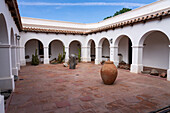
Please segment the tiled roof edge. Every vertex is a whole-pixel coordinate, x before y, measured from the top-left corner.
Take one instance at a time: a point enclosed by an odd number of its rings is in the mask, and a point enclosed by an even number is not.
[[[145,15],[138,17],[133,18],[123,21],[119,22],[104,26],[100,27],[99,28],[88,31],[77,31],[61,30],[48,29],[28,27],[23,27],[23,31],[28,32],[38,32],[53,33],[69,34],[73,34],[86,35],[99,32],[106,31],[111,29],[115,29],[119,27],[123,27],[128,25],[132,25],[136,23],[142,22],[144,23],[148,20],[152,20],[156,18],[159,18],[161,21],[162,17],[169,15],[170,15],[170,8],[166,9],[158,11]]]

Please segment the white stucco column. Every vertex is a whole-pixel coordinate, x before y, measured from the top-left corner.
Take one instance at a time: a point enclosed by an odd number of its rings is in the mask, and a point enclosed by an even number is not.
[[[16,50],[17,54],[17,67],[19,71],[20,69],[20,48],[21,47],[17,46],[17,52]]]
[[[65,62],[68,62],[69,60],[69,47],[65,47],[66,56],[65,57]]]
[[[143,65],[142,61],[143,57],[143,46],[132,46],[133,50],[132,48],[132,62],[130,72],[137,73],[141,73],[142,70],[143,72]]]
[[[110,46],[110,61],[114,61],[114,52],[113,54],[114,50],[114,47]]]
[[[85,62],[86,60],[86,55],[85,57],[86,53],[86,47],[81,47],[81,61]]]
[[[16,51],[17,55],[16,53],[17,57],[17,67],[19,71],[20,69],[20,52],[19,41],[17,41],[17,46]]]
[[[17,50],[16,46],[11,46],[11,53],[12,67],[12,74],[18,76],[18,72],[17,61],[16,48]]]
[[[86,62],[90,61],[91,57],[90,59],[90,47],[82,47],[81,50],[81,58],[82,56],[81,60],[85,62]]]
[[[87,47],[86,51],[87,61],[87,62],[91,62],[91,47]]]
[[[169,46],[169,69],[167,71],[167,80],[170,81],[170,44]]]
[[[0,95],[0,113],[5,113],[4,102],[4,96]]]
[[[100,64],[100,63],[102,59],[102,47],[98,46],[100,47],[96,47],[96,53],[95,64]]]
[[[12,68],[11,53],[11,49],[10,45],[0,45],[0,54],[1,52],[0,57],[0,89],[10,89],[14,90],[15,87],[14,82],[14,76],[12,74]]]
[[[19,51],[20,55],[20,64],[21,66],[25,66],[26,65],[25,54],[25,47],[19,47],[20,49],[20,53]]]
[[[116,67],[117,67],[119,63],[118,52],[118,46],[113,46],[111,47],[110,48],[110,61],[113,61]]]
[[[44,64],[49,64],[49,48],[48,47],[44,47]]]

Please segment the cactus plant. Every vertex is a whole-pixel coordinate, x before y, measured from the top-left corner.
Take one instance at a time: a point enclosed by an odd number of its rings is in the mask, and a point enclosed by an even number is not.
[[[57,61],[58,63],[62,63],[65,59],[66,52],[65,51],[65,47],[63,47],[63,56],[62,53],[59,53]]]
[[[37,50],[36,48],[35,55],[35,59],[36,65],[39,65],[39,60],[37,52]]]
[[[37,48],[35,51],[35,56],[33,53],[32,56],[32,60],[31,64],[34,65],[39,65],[39,60],[37,52]]]
[[[78,62],[81,62],[81,48],[79,48],[78,51]]]
[[[62,54],[59,53],[57,61],[58,63],[62,63]]]
[[[65,59],[66,52],[65,51],[65,47],[63,47],[63,52],[62,61],[66,60]]]
[[[34,65],[35,63],[35,57],[33,53],[32,56],[32,60],[31,65]]]

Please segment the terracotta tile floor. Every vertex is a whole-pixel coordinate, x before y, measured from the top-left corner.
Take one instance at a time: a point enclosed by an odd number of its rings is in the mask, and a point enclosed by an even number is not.
[[[42,64],[38,66],[26,66],[22,68],[19,74],[20,79],[25,79],[16,82],[16,88],[14,93],[10,104],[8,108],[8,113],[144,113],[159,109],[168,105],[170,105],[170,83],[165,79],[158,77],[154,77],[150,75],[136,74],[131,73],[128,71],[119,69],[118,77],[114,85],[104,85],[100,77],[100,71],[101,65],[96,65],[89,63],[79,63],[76,70],[70,70],[66,67],[60,64],[52,65],[44,65]]]

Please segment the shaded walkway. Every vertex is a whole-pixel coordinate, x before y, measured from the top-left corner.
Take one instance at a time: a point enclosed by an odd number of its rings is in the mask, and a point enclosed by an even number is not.
[[[121,112],[126,113],[135,113],[139,112],[143,113],[158,109],[167,106],[170,102],[170,83],[164,79],[147,75],[137,74],[130,73],[129,71],[119,69],[119,74],[115,84],[113,85],[104,85],[101,80],[99,72],[100,72],[101,65],[96,65],[89,63],[79,63],[76,70],[70,70],[62,65],[61,64],[53,65],[48,65],[30,66],[22,67],[21,71],[19,74],[20,79],[25,79],[16,82],[16,89],[14,93],[10,104],[7,113],[112,113],[110,112],[119,113]]]

